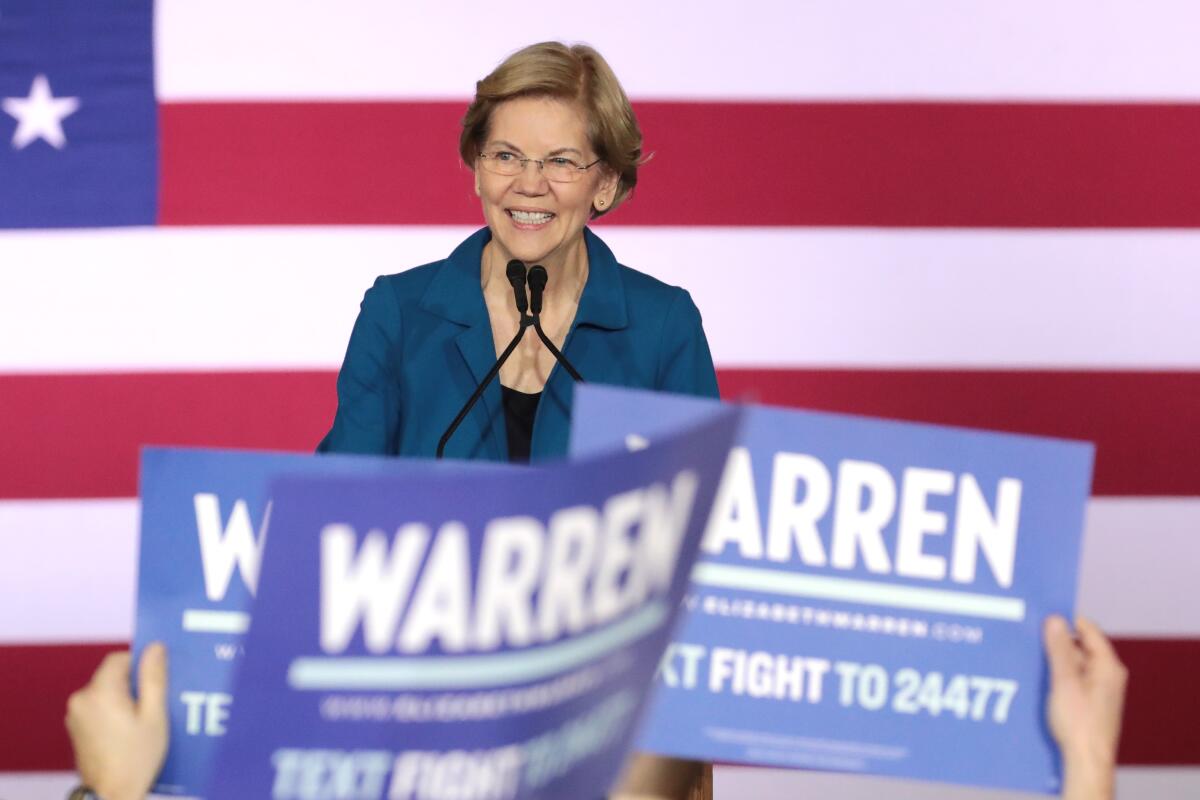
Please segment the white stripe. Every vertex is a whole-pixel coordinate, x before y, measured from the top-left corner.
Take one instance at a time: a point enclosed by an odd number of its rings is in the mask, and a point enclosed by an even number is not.
[[[514,48],[545,39],[585,40],[600,48],[634,98],[989,98],[1139,99],[1200,98],[1200,56],[1194,44],[1200,12],[1191,0],[1079,0],[966,3],[956,0],[893,0],[868,4],[823,0],[745,0],[732,7],[612,0],[600,12],[591,4],[561,4],[543,14],[485,7],[468,0],[421,0],[399,4],[388,0],[259,0],[255,2],[160,0],[157,5],[157,87],[163,99],[469,97],[477,81]]]
[[[1113,633],[1147,637],[1200,636],[1200,593],[1197,589],[1196,571],[1200,566],[1200,498],[1105,498],[1091,501],[1088,509],[1078,597],[1079,613],[1092,617]]]
[[[336,691],[371,691],[467,689],[528,683],[594,663],[661,628],[667,619],[668,606],[660,600],[652,600],[619,621],[605,627],[550,644],[489,654],[415,657],[329,656],[295,658],[288,667],[287,680],[290,687],[297,690]]]
[[[792,800],[796,798],[828,798],[832,800],[876,800],[883,797],[892,800],[1026,800],[1037,795],[995,790],[971,789],[943,784],[839,773],[715,765],[713,777],[713,795],[719,798],[755,798],[759,800]],[[1156,800],[1193,800],[1200,795],[1200,768],[1124,767],[1117,770],[1116,796],[1122,798],[1152,798]]]
[[[60,772],[0,772],[0,796],[6,800],[46,800],[46,798],[63,798],[81,782],[77,773],[62,771]],[[149,794],[149,799],[170,797],[170,800],[189,800],[181,796]]]
[[[138,502],[126,499],[93,499],[58,501],[0,501],[0,615],[0,642],[116,642],[130,640],[134,616],[137,555]]]
[[[702,313],[717,365],[878,367],[1200,368],[1200,269],[1200,231],[1047,231],[742,228],[659,228],[603,226],[597,230],[623,262],[690,290]],[[376,277],[443,257],[472,229],[454,226],[427,227],[185,228],[61,232],[8,232],[0,237],[0,294],[0,372],[332,368],[339,364],[363,293]]]
[[[182,616],[181,626],[183,630],[198,633],[239,634],[245,634],[249,629],[250,615],[244,612],[203,609],[185,609]]]
[[[793,597],[807,597],[838,601],[855,605],[860,604],[926,611],[963,616],[1012,621],[1023,621],[1026,611],[1025,602],[1019,598],[891,584],[880,581],[865,581],[826,575],[805,574],[777,568],[768,569],[716,563],[703,563],[697,565],[691,576],[692,583],[697,585],[747,590]]]
[[[125,500],[0,501],[0,629],[0,642],[58,642],[123,641],[131,638],[136,587],[137,501]],[[1200,563],[1200,498],[1100,498],[1089,501],[1078,608],[1114,636],[1200,637],[1200,593],[1195,591],[1195,565]]]
[[[940,784],[845,774],[716,765],[714,769],[714,796],[718,798],[739,798],[752,797],[758,800],[792,800],[796,798],[822,798],[829,800],[967,800],[1030,800],[1030,794],[970,789]],[[1200,795],[1200,767],[1122,767],[1117,770],[1117,797],[1163,800],[1193,800]],[[0,773],[0,796],[7,800],[40,800],[63,797],[78,783],[77,775],[69,772],[39,772],[35,773]]]

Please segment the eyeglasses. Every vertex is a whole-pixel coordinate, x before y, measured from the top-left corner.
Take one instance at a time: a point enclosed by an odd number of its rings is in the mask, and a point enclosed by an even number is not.
[[[548,181],[565,183],[578,181],[587,170],[599,163],[603,159],[598,159],[588,164],[584,165],[566,156],[553,156],[543,159],[525,158],[508,151],[497,151],[486,153],[480,153],[478,157],[484,169],[492,173],[505,176],[515,176],[523,173],[527,164],[535,163]]]

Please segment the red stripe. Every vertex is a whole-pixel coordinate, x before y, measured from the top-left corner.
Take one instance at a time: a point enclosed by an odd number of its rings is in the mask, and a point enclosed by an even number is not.
[[[128,646],[121,644],[0,647],[0,743],[0,771],[62,770],[72,768],[72,755],[63,724],[67,696],[85,684],[106,652]],[[1200,718],[1200,694],[1193,689],[1195,674],[1200,664],[1200,640],[1159,640],[1127,639],[1115,643],[1131,674],[1119,760],[1122,765],[1200,765],[1200,738],[1194,735],[1195,720]]]
[[[653,158],[644,168],[635,201],[612,217],[621,224],[706,225],[1056,227],[1200,227],[1200,105],[1163,104],[797,103],[645,103],[635,105]],[[459,163],[456,151],[459,121],[466,102],[178,103],[161,106],[161,221],[166,224],[476,224],[482,220],[469,171]]]
[[[725,398],[868,415],[1097,441],[1094,495],[1200,495],[1200,372],[1090,372],[812,370],[723,369],[719,376]],[[0,375],[5,412],[0,418],[0,498],[124,497],[136,495],[137,448],[148,443],[311,451],[328,428],[335,409],[334,372],[229,372],[77,375]]]
[[[1092,492],[1097,495],[1200,495],[1200,372],[845,370],[726,369],[719,372],[724,397],[787,406],[1093,441],[1097,446]]]
[[[0,646],[0,706],[4,711],[0,718],[0,771],[43,771],[73,769],[72,749],[64,725],[67,699],[71,693],[86,685],[106,652],[127,648],[128,644],[103,644],[105,645]]]
[[[1190,639],[1167,640],[1145,639],[1123,639],[1114,642],[1130,674],[1118,762],[1127,765],[1200,765],[1200,736],[1196,736],[1196,724],[1200,716],[1200,693],[1196,689],[1196,676],[1200,669],[1200,640]]]
[[[13,375],[0,377],[0,394],[5,412],[0,418],[0,497],[22,498],[121,497],[137,495],[138,448],[149,443],[284,450],[313,451],[330,424],[337,404],[333,372],[249,373],[227,372],[77,375]]]

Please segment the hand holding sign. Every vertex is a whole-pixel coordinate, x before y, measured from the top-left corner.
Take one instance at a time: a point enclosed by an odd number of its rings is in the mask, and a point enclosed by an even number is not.
[[[1047,618],[1043,631],[1045,646],[1051,672],[1051,689],[1047,706],[1047,719],[1064,757],[1064,797],[1068,800],[1105,800],[1113,796],[1114,771],[1122,714],[1127,673],[1107,638],[1091,621],[1081,618],[1077,620],[1078,642],[1073,638],[1065,620],[1057,615]]]
[[[102,662],[90,683],[69,698],[66,723],[75,753],[77,768],[83,781],[107,800],[137,800],[147,793],[163,762],[167,745],[167,672],[165,648],[159,643],[146,648],[138,667],[138,701],[130,697],[128,689],[131,669],[130,652],[110,653]]]

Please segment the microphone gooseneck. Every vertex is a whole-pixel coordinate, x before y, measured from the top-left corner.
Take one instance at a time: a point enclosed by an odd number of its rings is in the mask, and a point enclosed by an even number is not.
[[[530,291],[530,312],[532,316],[532,324],[538,336],[546,347],[576,382],[584,382],[582,377],[579,373],[554,344],[544,331],[540,322],[540,315],[542,308],[544,291],[548,281],[548,272],[542,265],[535,265],[529,269],[528,280]]]
[[[518,331],[450,424],[439,441],[436,452],[436,458],[443,458],[446,445],[490,383],[498,374],[503,365],[515,350],[529,327],[533,327],[541,341],[576,382],[583,382],[583,378],[554,344],[541,327],[540,320],[548,274],[544,266],[536,265],[530,268],[527,275],[523,262],[514,259],[507,264],[506,275],[514,290],[514,302],[521,318]],[[528,299],[525,292],[527,281],[529,289]]]
[[[499,372],[502,366],[515,350],[527,329],[534,324],[534,320],[526,313],[528,308],[525,289],[526,275],[523,263],[518,260],[512,260],[507,265],[506,274],[514,290],[514,301],[520,315],[520,324],[517,332],[495,363],[476,388],[462,408],[445,431],[439,441],[436,452],[436,459],[443,459],[446,445],[490,383]],[[540,294],[538,298],[540,308]]]

